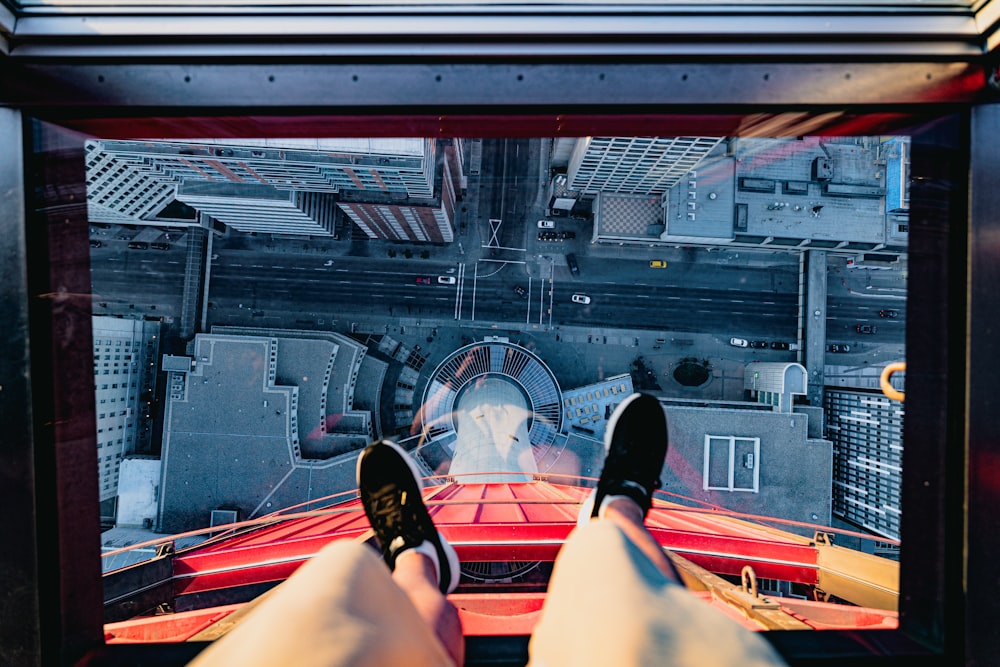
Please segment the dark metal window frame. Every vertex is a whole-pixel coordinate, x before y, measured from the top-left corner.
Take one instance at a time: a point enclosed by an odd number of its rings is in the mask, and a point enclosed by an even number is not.
[[[0,609],[0,654],[14,662],[75,663],[85,657],[94,664],[182,664],[199,645],[103,646],[90,332],[89,267],[82,143],[75,131],[102,136],[541,136],[605,134],[859,134],[914,130],[907,355],[908,369],[900,631],[766,633],[792,664],[950,664],[990,659],[1000,647],[990,620],[1000,617],[1000,601],[978,591],[998,580],[999,491],[986,471],[995,472],[1000,433],[989,383],[998,358],[992,336],[1000,306],[995,277],[999,207],[1000,106],[981,102],[987,71],[983,62],[865,63],[538,63],[209,63],[16,61],[0,58],[7,108],[0,108],[0,138],[7,149],[0,158],[0,332],[2,367],[0,496],[10,537],[0,547],[0,586],[10,601]],[[470,642],[471,663],[515,664],[523,660],[527,639],[483,638]],[[611,80],[619,92],[612,96],[595,82]],[[686,92],[673,91],[678,81],[694,81]],[[276,93],[253,82],[280,83]]]

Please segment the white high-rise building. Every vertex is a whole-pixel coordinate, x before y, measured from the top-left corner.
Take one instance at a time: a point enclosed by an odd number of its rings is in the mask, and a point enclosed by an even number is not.
[[[723,137],[586,137],[578,139],[569,160],[567,175],[568,189],[589,195],[605,192],[636,194],[662,194],[674,185],[722,141]]]
[[[284,191],[265,186],[234,186],[230,184],[186,183],[180,187],[177,196],[178,200],[234,229],[247,233],[251,232],[293,235],[334,236],[336,205],[333,195],[326,193],[298,191]]]
[[[162,181],[140,172],[124,161],[118,160],[111,154],[103,150],[100,143],[89,140],[86,144],[86,170],[88,215],[89,221],[122,224],[134,224],[156,215],[175,198],[176,183]]]
[[[203,139],[180,141],[157,140],[149,141],[101,140],[95,142],[100,150],[139,173],[165,183],[224,183],[271,186],[276,189],[334,193],[343,189],[402,194],[413,197],[432,197],[436,151],[434,140],[419,138],[399,139],[227,139],[223,140]]]
[[[150,416],[146,413],[141,396],[155,385],[155,360],[158,354],[160,322],[95,315],[92,319],[93,335],[95,402],[97,422],[97,445],[100,501],[113,499],[117,495],[119,471],[122,459],[129,454],[135,453],[140,445],[148,444]]]
[[[454,239],[454,204],[465,184],[463,142],[417,138],[327,139],[203,139],[180,141],[157,140],[149,141],[99,140],[88,142],[88,204],[94,221],[133,223],[147,221],[175,199],[239,231],[292,235],[333,236],[338,202],[346,215],[370,238],[423,242],[448,242]]]

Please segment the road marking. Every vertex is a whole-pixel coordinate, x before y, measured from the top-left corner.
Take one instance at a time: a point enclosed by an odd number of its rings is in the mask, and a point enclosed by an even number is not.
[[[482,248],[491,249],[502,249],[515,251],[520,252],[526,252],[526,248],[522,248],[499,246],[485,245],[481,245]],[[486,261],[485,259],[480,261]]]

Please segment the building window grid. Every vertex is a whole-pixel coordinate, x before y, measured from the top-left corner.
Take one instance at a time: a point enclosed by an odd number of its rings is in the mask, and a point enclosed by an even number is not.
[[[833,513],[879,534],[898,539],[899,533],[901,462],[902,445],[899,441],[903,412],[900,406],[865,394],[855,393],[827,392],[827,411],[831,418],[828,436],[834,443]],[[857,421],[857,416],[878,423],[872,424]]]

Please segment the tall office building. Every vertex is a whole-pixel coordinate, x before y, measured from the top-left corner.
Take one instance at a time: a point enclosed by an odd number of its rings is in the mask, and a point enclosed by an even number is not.
[[[826,436],[834,445],[833,490],[833,512],[835,516],[877,534],[894,539],[900,538],[902,437],[903,403],[888,399],[882,392],[842,389],[827,387],[824,396],[826,420]]]
[[[337,204],[344,212],[369,238],[400,241],[444,243],[454,241],[455,217],[455,204],[464,183],[464,176],[461,166],[461,154],[452,147],[447,147],[440,169],[439,196],[425,201],[413,200],[402,202],[391,196],[384,196],[376,200],[365,193],[346,193]]]
[[[175,198],[176,184],[159,180],[136,170],[130,165],[104,150],[99,142],[87,141],[86,146],[86,168],[88,217],[91,222],[130,224],[143,221],[154,216],[166,207]]]
[[[97,316],[92,318],[94,358],[94,378],[97,421],[97,444],[100,500],[104,503],[117,495],[119,471],[122,460],[126,455],[146,450],[149,445],[152,419],[144,398],[152,395],[156,377],[155,362],[159,347],[160,322],[116,317]]]
[[[289,234],[319,236],[334,236],[336,204],[333,195],[327,193],[279,190],[263,185],[252,186],[215,183],[196,182],[182,184],[177,193],[178,200],[236,230],[247,233]]]
[[[587,195],[609,192],[645,195],[663,193],[675,184],[722,141],[722,137],[586,137],[578,139],[569,159],[567,171],[569,189]]]
[[[239,230],[280,234],[333,236],[335,200],[349,195],[350,202],[399,207],[399,212],[368,214],[374,218],[384,215],[386,224],[363,224],[365,220],[352,206],[342,208],[370,238],[417,241],[450,241],[453,237],[454,203],[464,185],[462,143],[419,138],[381,139],[239,139],[183,141],[148,141],[94,140],[88,146],[88,197],[95,214],[116,222],[126,221],[122,216],[146,219],[176,199]],[[426,230],[410,233],[408,226],[388,223],[391,218],[405,220],[408,214]],[[422,207],[434,209],[434,213],[412,213]]]
[[[431,139],[407,138],[403,139],[240,139],[181,141],[141,141],[99,140],[100,149],[138,172],[164,182],[177,183],[195,182],[261,184],[284,190],[299,190],[334,193],[344,189],[365,191],[402,193],[408,196],[429,197],[433,195],[433,182],[437,149]]]

